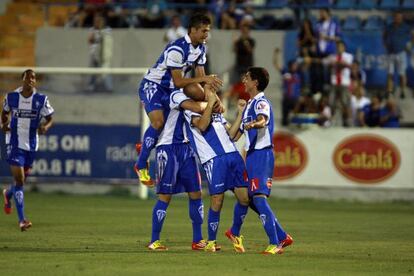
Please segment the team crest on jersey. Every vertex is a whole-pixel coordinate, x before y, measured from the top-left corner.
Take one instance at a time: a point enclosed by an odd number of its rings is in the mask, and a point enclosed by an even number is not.
[[[200,215],[201,218],[204,219],[204,207],[202,204],[198,209],[198,211]]]
[[[263,225],[265,225],[266,221],[266,217],[267,218],[265,214],[261,214],[259,217]]]
[[[211,117],[212,122],[217,122],[222,123],[222,118],[221,114],[215,113],[213,113]]]
[[[257,178],[252,178],[250,182],[250,191],[255,191],[259,189],[259,179]]]
[[[164,219],[166,215],[166,211],[164,210],[157,210],[156,214],[157,216],[158,222],[160,222]]]
[[[210,223],[209,224],[210,228],[215,232],[218,228],[218,226],[219,222],[212,222]]]
[[[261,111],[266,111],[266,113],[269,109],[269,104],[265,101],[262,100],[262,101],[257,102],[256,106],[256,110]]]
[[[159,180],[160,179],[161,179],[163,175],[164,171],[168,161],[168,157],[167,153],[163,150],[160,150],[157,154],[158,173]]]
[[[152,98],[157,91],[157,85],[153,83],[147,82],[146,82],[143,89],[149,102],[150,102]]]

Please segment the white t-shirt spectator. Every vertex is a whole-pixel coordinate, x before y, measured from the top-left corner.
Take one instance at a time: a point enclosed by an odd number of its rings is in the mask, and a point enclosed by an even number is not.
[[[358,112],[364,108],[365,106],[370,104],[370,99],[367,97],[363,96],[359,98],[358,98],[354,95],[352,95],[351,98],[351,111],[352,121],[354,126],[361,126],[358,119]]]
[[[332,65],[331,76],[331,84],[337,86],[341,85],[342,86],[349,87],[351,83],[351,72],[350,68],[351,65],[353,61],[353,55],[349,53],[345,52],[341,54],[330,55],[329,58],[329,64]],[[341,62],[345,64],[345,65],[349,67],[345,67],[341,68],[336,66],[336,62]]]

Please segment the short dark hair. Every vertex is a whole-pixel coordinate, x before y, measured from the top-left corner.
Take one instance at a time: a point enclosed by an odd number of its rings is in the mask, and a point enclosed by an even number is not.
[[[189,33],[192,27],[197,28],[201,25],[211,25],[211,19],[205,14],[201,13],[197,13],[193,15],[192,15],[190,19],[189,20],[188,27],[188,31]]]
[[[268,71],[264,68],[260,67],[251,67],[246,71],[250,73],[250,76],[252,80],[256,80],[258,81],[258,85],[257,87],[258,91],[264,91],[268,85],[269,81],[269,75]]]
[[[21,76],[22,78],[23,79],[24,79],[26,74],[30,72],[35,72],[31,69],[28,69],[24,71]]]

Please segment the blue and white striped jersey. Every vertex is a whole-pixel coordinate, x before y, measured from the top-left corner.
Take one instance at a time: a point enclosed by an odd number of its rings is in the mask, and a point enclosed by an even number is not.
[[[183,92],[181,88],[180,90],[176,90],[170,95],[170,99],[169,110],[164,110],[164,116],[166,120],[164,127],[159,137],[158,142],[156,146],[165,145],[176,144],[180,144],[188,141],[184,128],[185,119],[180,107],[181,103],[185,101],[190,99]]]
[[[273,119],[273,112],[271,104],[265,96],[263,92],[259,92],[253,99],[250,99],[243,113],[242,121],[240,129],[241,133],[243,130],[246,138],[245,149],[247,151],[255,149],[261,149],[273,146],[272,139],[274,126]],[[244,125],[253,121],[257,119],[258,115],[263,115],[267,118],[265,127],[260,129],[256,129],[244,130]]]
[[[168,44],[153,67],[149,69],[147,73],[144,77],[146,79],[156,83],[166,88],[175,89],[171,73],[171,69],[182,69],[183,76],[190,71],[193,66],[203,66],[206,62],[206,48],[204,44],[200,44],[195,48],[191,43],[190,37],[187,35]]]
[[[7,112],[11,112],[10,133],[6,133],[6,144],[9,144],[13,147],[17,147],[24,150],[31,151],[36,151],[38,148],[38,136],[37,129],[42,118],[53,114],[54,110],[50,104],[46,95],[34,92],[30,97],[26,98],[20,94],[23,89],[19,88],[13,92],[8,93],[4,100],[3,106],[3,110]]]
[[[235,144],[231,140],[225,126],[227,122],[223,115],[219,113],[213,113],[212,115],[211,122],[207,129],[202,133],[198,128],[194,127],[191,123],[193,116],[202,116],[199,114],[187,110],[184,112],[186,121],[186,128],[190,142],[193,147],[196,151],[202,164],[217,156],[237,151]]]

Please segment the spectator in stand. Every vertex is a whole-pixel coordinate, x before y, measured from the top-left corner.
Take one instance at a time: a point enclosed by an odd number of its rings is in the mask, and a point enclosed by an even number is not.
[[[399,109],[395,100],[393,97],[388,97],[384,106],[384,107],[381,108],[380,113],[380,125],[385,128],[399,128],[400,126],[399,122],[400,116],[400,114]]]
[[[331,77],[332,93],[331,95],[333,99],[332,103],[333,111],[335,115],[336,105],[338,101],[341,107],[342,119],[342,123],[345,127],[349,126],[350,108],[349,110],[350,102],[350,93],[349,89],[351,82],[351,70],[350,70],[353,60],[353,55],[347,52],[345,45],[343,41],[338,41],[336,47],[338,53],[330,55],[325,61],[331,66]]]
[[[329,105],[329,98],[326,96],[322,96],[319,101],[318,106],[318,114],[319,112],[318,124],[323,127],[330,127],[332,124],[332,111],[330,106]]]
[[[141,26],[145,28],[163,28],[165,24],[165,12],[167,9],[167,2],[164,0],[148,0],[147,2],[145,14],[140,17]]]
[[[301,62],[301,69],[303,73],[303,86],[310,87],[311,92],[315,94],[319,92],[322,92],[323,88],[321,85],[323,82],[323,68],[322,64],[315,62],[310,62],[313,58],[317,59],[316,43],[316,39],[312,24],[309,19],[305,19],[302,24],[299,32],[297,41],[299,50],[299,55],[305,62]]]
[[[222,18],[222,14],[228,9],[229,5],[229,3],[225,0],[211,0],[209,5],[208,8],[209,11],[213,18],[213,21],[211,22],[214,22],[216,27],[221,27]]]
[[[380,125],[381,113],[381,99],[379,95],[373,95],[371,98],[371,103],[367,105],[364,106],[359,114],[360,125],[364,127],[379,127]]]
[[[393,93],[395,88],[394,85],[393,80],[395,72],[397,71],[399,75],[400,87],[400,97],[403,98],[405,97],[405,92],[407,80],[406,79],[407,57],[405,52],[406,48],[407,41],[409,40],[409,35],[411,31],[410,27],[406,24],[404,22],[402,13],[400,11],[396,11],[393,16],[393,22],[385,28],[383,36],[384,40],[384,44],[387,51],[388,57],[388,69],[387,90],[388,94]]]
[[[88,38],[89,48],[90,66],[95,68],[106,67],[110,67],[111,60],[112,58],[113,42],[111,29],[105,26],[105,19],[100,15],[95,15],[94,26],[90,31]],[[112,92],[113,90],[112,78],[111,75],[104,75],[102,76],[104,87],[106,92]],[[88,89],[90,91],[97,91],[98,87],[97,77],[96,75],[92,75],[89,82]]]
[[[167,31],[165,34],[164,39],[165,42],[169,42],[174,41],[180,38],[185,36],[187,32],[186,28],[185,28],[181,25],[181,21],[179,16],[177,15],[173,15],[171,19],[171,26]]]
[[[365,71],[361,68],[359,63],[358,61],[354,59],[351,66],[350,71],[351,69],[351,80],[350,91],[353,92],[359,84],[359,82],[364,86],[366,82],[366,75]]]
[[[370,99],[364,95],[364,89],[363,84],[361,80],[356,80],[354,83],[354,88],[353,93],[351,96],[351,102],[350,106],[351,112],[351,117],[352,125],[356,127],[362,127],[361,123],[359,119],[359,112],[361,112],[365,106],[370,104]]]
[[[232,83],[239,81],[244,74],[246,73],[248,68],[254,66],[254,51],[256,42],[250,35],[250,27],[247,23],[240,26],[240,33],[239,37],[234,40],[233,45],[233,50],[235,54],[236,62],[235,60],[233,80]]]
[[[282,107],[282,126],[288,126],[289,122],[289,115],[294,109],[298,101],[301,94],[301,77],[299,73],[297,61],[293,60],[289,61],[287,69],[283,69],[280,65],[278,56],[279,56],[280,49],[276,48],[273,55],[273,62],[275,69],[281,73],[282,77],[283,86]]]
[[[317,49],[318,57],[323,58],[332,55],[336,53],[336,42],[340,40],[340,33],[339,24],[332,19],[329,9],[320,9],[320,19],[316,26]],[[323,68],[323,74],[322,76],[320,85],[318,85],[322,87],[322,93],[326,92],[325,85],[329,84],[328,75],[328,68],[322,64]]]

